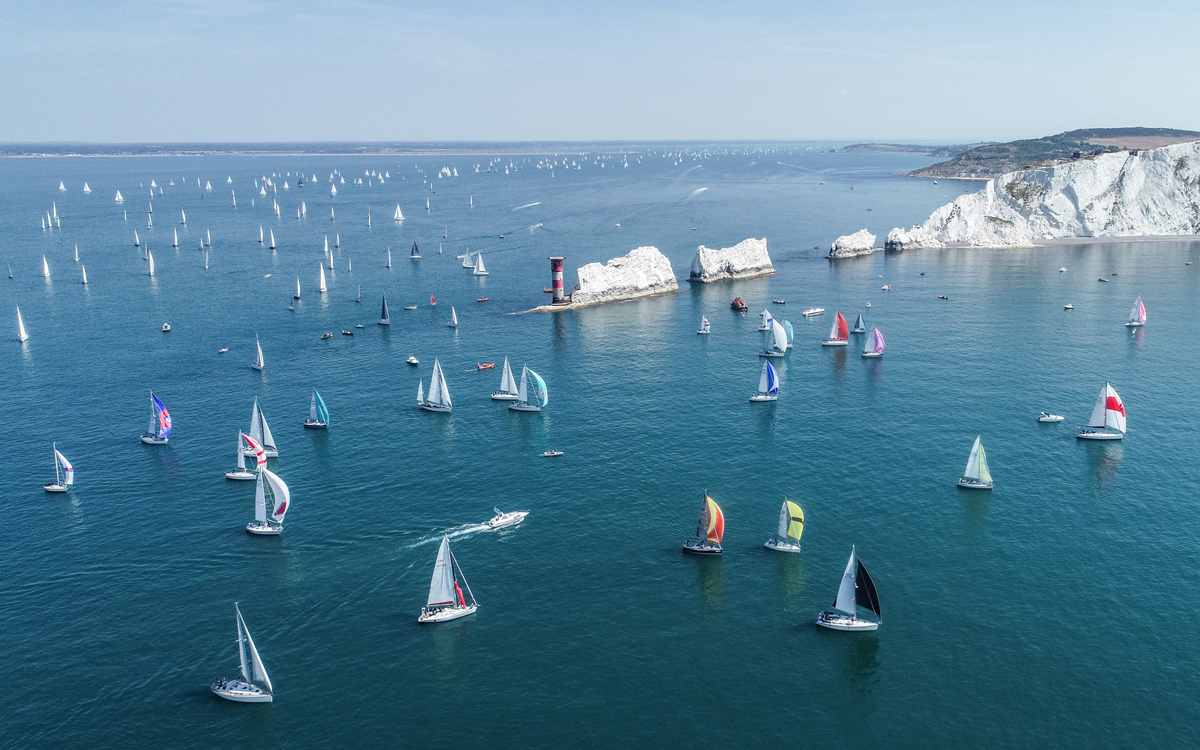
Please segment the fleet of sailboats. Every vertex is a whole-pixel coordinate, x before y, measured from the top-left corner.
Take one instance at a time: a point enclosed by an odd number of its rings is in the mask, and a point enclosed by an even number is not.
[[[326,405],[318,392],[314,388],[310,406],[309,415],[304,424],[304,428],[323,429],[327,428],[329,421],[329,414]]]
[[[796,553],[801,552],[800,541],[804,526],[804,514],[799,505],[785,498],[780,511],[776,535],[767,540],[764,544],[766,548],[781,552]]]
[[[702,502],[695,538],[686,540],[683,544],[682,551],[698,554],[720,554],[722,550],[721,544],[723,537],[725,523],[723,513],[718,504],[705,492],[702,497]]]
[[[430,380],[430,385],[428,398],[424,397],[421,383],[419,380],[417,400],[419,407],[429,411],[447,413],[452,411],[452,402],[440,363],[436,357]]]
[[[419,623],[433,623],[450,621],[473,614],[478,610],[478,604],[450,548],[448,536],[443,535],[434,567],[427,601],[418,618]],[[462,591],[465,586],[466,596]],[[461,588],[459,584],[460,578],[462,582]],[[469,596],[470,604],[466,603]]]
[[[51,493],[65,493],[70,486],[74,484],[74,468],[70,461],[58,450],[55,442],[52,448],[54,457],[55,471],[55,480],[44,485],[44,491]]]
[[[987,463],[986,453],[981,441],[981,436],[977,436],[969,455],[967,464],[962,477],[957,482],[958,486],[969,489],[992,489],[994,484]]]
[[[524,366],[517,397],[515,401],[509,405],[509,409],[514,411],[537,412],[548,404],[548,392],[545,382],[542,377],[526,366]]]
[[[273,687],[264,665],[238,607],[235,602],[238,647],[240,663],[240,678],[235,680],[220,679],[211,686],[211,691],[218,696],[234,702],[255,703],[269,703],[273,701]],[[263,687],[254,683],[262,683]]]
[[[856,555],[856,551],[852,546],[852,551],[835,599],[832,609],[824,611],[817,617],[816,625],[830,629],[845,631],[876,631],[882,623],[882,618],[878,595],[873,582],[866,569]],[[877,620],[862,620],[857,617],[859,606],[876,614]]]
[[[1101,390],[1096,402],[1087,426],[1079,429],[1076,437],[1080,439],[1097,440],[1122,440],[1126,431],[1126,414],[1123,402],[1111,384],[1106,383],[1105,387]]]

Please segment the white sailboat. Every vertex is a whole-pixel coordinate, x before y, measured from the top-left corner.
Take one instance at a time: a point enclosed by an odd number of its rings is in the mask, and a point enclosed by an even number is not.
[[[259,238],[258,240],[260,244],[263,244],[264,240],[264,235],[263,228],[260,224],[260,229]]]
[[[269,249],[276,250],[275,239],[273,235],[273,230],[269,230]]]
[[[44,491],[51,493],[65,493],[74,482],[74,467],[70,462],[62,453],[57,450],[55,442],[52,449],[54,456],[55,468],[56,476],[54,481],[44,485]]]
[[[509,409],[514,411],[537,412],[548,404],[548,391],[543,378],[525,365],[524,367],[517,398],[514,402],[509,405]]]
[[[769,310],[764,309],[764,310],[760,315],[762,322],[758,330],[761,331],[770,331],[773,318]]]
[[[861,355],[862,358],[882,358],[885,347],[885,342],[882,334],[877,327],[873,327],[871,333],[867,335]]]
[[[392,261],[391,259],[390,246],[387,250],[387,260],[386,267],[391,269],[392,265]]]
[[[301,278],[297,277],[296,282],[296,290],[293,299],[300,299],[301,297],[300,279]]]
[[[50,271],[49,271],[47,259],[45,255],[43,255],[43,275],[46,279],[50,277]]]
[[[797,553],[802,550],[799,543],[804,527],[804,515],[802,509],[795,503],[785,498],[780,512],[776,535],[766,541],[763,546],[777,551],[791,553]]]
[[[173,241],[172,246],[178,248],[178,233],[177,229],[173,229]]]
[[[78,246],[76,243],[74,246],[74,261],[78,263],[79,261]]]
[[[702,322],[700,328],[697,332],[697,334],[710,334],[711,326],[710,322],[707,318],[702,316]]]
[[[449,327],[456,328],[458,324],[456,312],[452,305],[452,310],[451,319],[447,324]]]
[[[155,265],[154,264],[154,260],[151,252],[147,249],[146,253],[147,253],[148,264],[149,276],[154,276]]]
[[[140,240],[138,234],[136,230],[134,230],[135,247],[140,247]]]
[[[964,473],[957,483],[959,487],[970,489],[992,489],[994,484],[987,463],[986,452],[981,442],[981,436],[977,436],[972,447]]]
[[[287,485],[275,474],[262,466],[258,472],[255,502],[255,520],[246,526],[247,533],[258,535],[277,535],[281,533],[285,515],[290,508],[290,494]]]
[[[765,349],[760,352],[759,356],[771,358],[783,357],[786,353],[787,349],[787,335],[782,325],[776,320],[771,319],[770,324],[767,345]]]
[[[492,400],[507,401],[516,401],[519,397],[519,392],[507,356],[506,356],[503,364],[502,379],[500,390],[491,395]]]
[[[267,672],[238,607],[235,602],[238,645],[241,671],[239,680],[220,679],[210,687],[212,692],[218,696],[234,702],[255,703],[269,703],[273,701],[273,688]],[[266,688],[259,687],[255,682],[261,682]]]
[[[402,221],[406,218],[403,215],[399,204],[397,204],[395,210],[393,218],[397,221]]]
[[[485,268],[481,252],[476,254],[476,261],[474,268],[473,275],[478,276],[485,276],[490,274]]]
[[[768,360],[764,360],[757,391],[749,397],[749,402],[761,402],[774,401],[778,399],[779,389],[779,384],[778,373]]]
[[[269,458],[278,456],[278,451],[264,414],[256,397],[252,409],[252,420],[248,435],[260,446],[265,456]],[[253,450],[253,446],[246,446],[245,450],[249,452]]]
[[[225,473],[226,478],[232,480],[250,481],[256,479],[256,470],[266,465],[266,457],[265,452],[260,443],[251,437],[239,432],[237,440],[237,468]],[[246,470],[245,459],[247,455],[253,456],[255,463],[255,471]]]
[[[317,429],[327,429],[329,421],[329,414],[326,405],[318,392],[314,389],[312,398],[310,404],[310,410],[308,419],[304,423],[304,428]]]
[[[208,250],[205,250],[205,260],[204,267],[206,271],[209,267],[209,254]]]
[[[18,327],[18,333],[17,340],[22,343],[28,340],[29,337],[26,331],[18,305],[16,307]]]
[[[876,631],[882,623],[881,610],[877,593],[873,582],[862,563],[857,559],[855,550],[852,546],[852,552],[843,576],[833,608],[822,612],[815,621],[818,626],[836,630],[849,631]],[[878,616],[878,621],[862,620],[857,618],[858,606],[873,612]]]
[[[256,333],[256,357],[252,364],[252,368],[259,371],[263,370],[265,366],[265,361],[264,359],[260,341]]]
[[[452,402],[440,363],[435,357],[435,362],[431,376],[429,393],[427,399],[422,399],[421,385],[419,381],[418,402],[419,407],[429,411],[449,413],[452,409]]]
[[[432,623],[449,621],[473,614],[478,609],[478,605],[453,554],[450,549],[448,536],[444,535],[439,550],[432,576],[427,602],[418,618],[418,623]],[[460,578],[470,600],[469,605],[458,582]]]
[[[1125,325],[1128,327],[1140,327],[1145,325],[1147,317],[1145,307],[1141,298],[1139,297],[1132,307],[1129,320]]]
[[[1101,390],[1086,428],[1080,428],[1076,436],[1078,439],[1099,440],[1122,440],[1126,430],[1126,415],[1124,406],[1120,397],[1110,384],[1106,383],[1105,387]]]
[[[123,203],[124,199],[119,190],[117,190],[114,200],[118,203]]]
[[[84,193],[88,193],[93,192],[86,181],[83,187],[83,191]]]
[[[390,316],[386,300],[386,296],[384,294],[382,304],[381,317],[377,324],[386,326],[390,325]]]
[[[186,225],[186,214],[184,210],[181,210],[181,222],[179,222],[183,225]]]
[[[472,255],[468,250],[463,256],[462,267],[467,268],[474,268],[474,263],[471,259]]]
[[[318,291],[321,293],[327,293],[327,288],[323,265],[319,265],[319,287]]]
[[[205,239],[204,244],[207,246],[211,247],[211,230],[206,229],[205,235]]]
[[[65,192],[66,190],[64,183],[61,180],[58,188],[60,192]]]

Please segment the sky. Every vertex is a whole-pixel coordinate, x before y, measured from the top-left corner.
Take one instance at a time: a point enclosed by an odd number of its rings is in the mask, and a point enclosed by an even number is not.
[[[1129,2],[835,0],[831,2],[664,1],[428,0],[424,2],[340,2],[333,0],[105,0],[5,0],[0,5],[0,142],[575,141],[616,140],[852,140],[967,142],[1035,137],[1082,127],[1150,126],[1200,130],[1200,2],[1172,0]]]

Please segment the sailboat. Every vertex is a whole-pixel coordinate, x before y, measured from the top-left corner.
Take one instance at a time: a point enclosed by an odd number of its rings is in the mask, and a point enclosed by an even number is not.
[[[256,333],[256,358],[252,364],[252,368],[259,371],[263,370],[265,366],[265,362],[259,339]]]
[[[436,358],[431,377],[428,399],[423,398],[420,381],[418,393],[418,404],[421,408],[429,411],[449,413],[453,407],[440,363]]]
[[[797,553],[802,550],[799,543],[804,527],[804,515],[802,509],[795,503],[785,498],[779,516],[777,534],[766,541],[763,546],[778,551],[792,553]]]
[[[78,246],[76,243],[74,246],[74,261],[78,263],[79,261]]]
[[[516,402],[509,404],[509,409],[517,411],[537,412],[548,404],[548,392],[544,380],[534,371],[526,366],[524,368]]]
[[[248,481],[257,479],[255,471],[248,471],[245,464],[245,457],[250,454],[255,460],[255,469],[265,466],[267,460],[264,450],[259,441],[239,431],[237,441],[237,469],[226,472],[226,479]]]
[[[296,282],[296,290],[293,299],[297,300],[301,298],[301,294],[300,281],[299,277],[297,277]]]
[[[787,339],[786,332],[777,320],[771,320],[770,325],[770,331],[766,348],[760,352],[759,356],[766,357],[783,357],[787,349]]]
[[[387,260],[386,267],[391,269],[392,265],[390,247],[387,250]]]
[[[88,283],[86,274],[86,270],[85,266],[81,264],[82,284],[86,285]]]
[[[327,289],[323,265],[319,265],[319,293],[326,293]]]
[[[45,255],[43,255],[43,275],[46,279],[50,277],[50,272],[48,267],[48,263]]]
[[[866,331],[865,321],[862,315],[860,313],[857,318],[853,328],[850,332],[853,333],[865,333]]]
[[[357,290],[356,303],[361,303],[361,285],[358,285]]]
[[[134,231],[135,247],[139,247],[140,245],[140,239],[139,239],[137,231],[136,230]]]
[[[403,221],[405,217],[403,215],[399,204],[397,204],[396,207],[393,218],[397,221]]]
[[[273,689],[268,675],[238,607],[235,602],[235,606],[241,675],[237,680],[220,679],[210,687],[213,693],[230,701],[248,703],[269,703],[273,701]],[[265,686],[265,690],[254,683],[261,682]],[[247,659],[249,653],[249,665]]]
[[[154,277],[154,272],[155,268],[154,261],[152,254],[147,248],[147,254],[149,275]]]
[[[705,335],[710,333],[711,325],[710,321],[706,317],[702,316],[702,320],[700,328],[697,332],[697,334],[705,334]]]
[[[123,203],[124,199],[119,190],[116,193],[114,200],[118,203]]]
[[[957,483],[959,487],[970,489],[992,489],[994,484],[987,465],[986,453],[981,441],[981,436],[977,436],[972,447],[964,473]]]
[[[868,335],[861,356],[864,358],[878,358],[882,357],[885,346],[885,342],[882,334],[877,327],[873,327],[871,334]]]
[[[177,229],[173,229],[173,240],[172,247],[178,248],[178,233]]]
[[[757,402],[774,401],[778,399],[779,385],[778,373],[768,360],[764,360],[757,392],[751,395],[748,399],[752,402]]]
[[[205,250],[205,262],[204,267],[206,271],[209,267],[209,254],[208,250]]]
[[[22,343],[28,340],[29,337],[24,326],[22,317],[18,306],[16,306],[18,329],[18,333],[17,340]]]
[[[206,234],[204,244],[207,246],[211,247],[211,234],[210,230],[206,229],[205,236]]]
[[[83,187],[83,191],[84,193],[88,193],[93,192],[86,181]]]
[[[56,476],[54,481],[43,486],[45,491],[51,493],[63,493],[67,491],[69,486],[73,485],[74,479],[74,467],[70,462],[62,453],[57,450],[55,442],[53,449]]]
[[[255,399],[252,412],[252,419],[249,434],[262,448],[266,457],[278,457],[278,451],[264,414],[256,398]]]
[[[773,318],[769,310],[765,310],[759,315],[762,319],[762,323],[758,329],[760,331],[770,331]]]
[[[386,296],[384,294],[382,304],[381,317],[377,324],[386,326],[390,325],[390,316],[386,300]]]
[[[142,443],[156,445],[167,444],[172,431],[172,421],[168,411],[158,397],[151,391],[150,395],[152,408],[147,432],[141,436]]]
[[[443,535],[432,575],[427,602],[418,618],[419,623],[448,621],[471,615],[478,609],[478,605],[450,548],[447,534]],[[468,605],[461,588],[457,582],[460,577],[471,601]]]
[[[504,361],[500,390],[491,395],[492,400],[509,401],[516,401],[519,397],[519,392],[507,356]]]
[[[838,311],[830,331],[829,337],[822,341],[822,346],[846,346],[848,342],[848,338],[849,332],[847,322],[844,316]]]
[[[723,513],[715,501],[704,492],[697,526],[696,539],[687,539],[682,546],[683,551],[699,554],[718,554],[722,552],[721,543],[725,526]]]
[[[260,244],[263,244],[264,238],[263,228],[260,224],[260,231],[259,238],[258,240]]]
[[[269,230],[269,249],[273,250],[276,248],[275,241],[273,234],[273,230]]]
[[[310,405],[309,417],[304,424],[304,428],[323,429],[327,428],[329,420],[329,414],[326,405],[318,392],[314,389]]]
[[[474,263],[471,259],[471,254],[468,250],[462,257],[463,257],[462,267],[467,268],[474,268]]]
[[[181,210],[181,223],[182,225],[186,225],[186,215],[185,211]]]
[[[64,183],[61,180],[58,188],[60,192],[65,192],[66,190]]]
[[[436,300],[435,295],[431,293],[430,302],[430,306],[436,306]]]
[[[416,242],[414,242],[410,251],[410,259],[422,259]]]
[[[473,275],[478,276],[485,276],[490,274],[485,268],[481,252],[476,254],[476,262],[474,268]]]
[[[1080,439],[1097,440],[1122,440],[1126,430],[1126,415],[1124,406],[1120,397],[1110,384],[1106,383],[1105,387],[1100,392],[1087,427],[1079,429],[1076,437]]]
[[[452,307],[451,319],[447,324],[449,327],[456,328],[458,324],[456,312],[453,306]]]
[[[262,465],[258,472],[255,502],[255,520],[246,526],[247,532],[257,535],[279,535],[282,531],[282,523],[287,512],[290,508],[290,495],[287,485],[275,474]],[[268,495],[271,501],[270,511],[268,516]]]
[[[787,348],[790,349],[793,347],[794,339],[794,329],[790,321],[786,320],[783,321],[783,325],[787,339]]]
[[[876,631],[882,623],[881,610],[877,593],[873,582],[862,563],[857,559],[855,550],[852,546],[852,552],[839,587],[838,593],[832,609],[821,612],[816,621],[818,626],[836,630],[849,631]],[[860,606],[875,613],[878,617],[878,621],[862,620],[857,618],[857,610]]]
[[[1125,325],[1128,327],[1137,327],[1144,326],[1147,318],[1144,304],[1140,296],[1132,307],[1129,320]]]

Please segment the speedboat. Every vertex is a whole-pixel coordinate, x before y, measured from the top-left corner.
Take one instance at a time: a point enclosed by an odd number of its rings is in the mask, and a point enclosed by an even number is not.
[[[496,363],[477,363],[477,370],[487,370],[494,369]]]
[[[409,306],[404,306],[403,310],[413,310],[417,309],[417,305],[413,305]]]
[[[868,309],[872,307],[871,303],[869,301],[867,302],[866,303],[866,308],[868,308]]]
[[[364,326],[361,324],[359,324],[354,327],[357,329],[363,329]]]
[[[1076,307],[1072,304],[1068,304],[1064,305],[1064,310],[1072,310]]]
[[[228,351],[228,347],[223,347],[218,350],[219,355],[220,354],[225,353]]]
[[[946,295],[938,295],[938,298],[944,300],[948,300],[948,296]]]
[[[345,330],[344,329],[341,333],[346,336],[352,336],[354,335],[353,331]]]
[[[563,450],[551,449],[546,451],[541,454],[544,457],[551,457],[560,456],[564,454]]]
[[[477,298],[477,302],[483,303],[481,302],[485,302],[489,299],[486,297],[480,297],[482,298]]]
[[[772,303],[777,304],[784,304],[787,302],[783,299],[774,299],[773,298]]]
[[[169,323],[164,323],[162,327],[162,332],[168,332],[172,329]]]
[[[887,284],[882,286],[882,290],[887,291],[888,291],[892,288],[892,284]]]
[[[407,364],[414,366],[416,366],[419,364],[419,360],[414,356],[410,355],[406,360]]]
[[[1037,419],[1038,422],[1043,422],[1047,423],[1064,421],[1065,416],[1053,414],[1042,411]]]
[[[825,311],[825,308],[815,307],[811,307],[803,311],[802,315],[806,317],[810,317],[821,314]]]
[[[1109,280],[1103,277],[1099,277],[1098,280],[1099,282],[1108,283]]]
[[[1068,270],[1067,267],[1063,266],[1065,267],[1060,267],[1059,272],[1062,273],[1066,272]]]
[[[520,523],[528,515],[528,511],[501,512],[498,508],[494,508],[497,514],[495,517],[486,522],[488,527],[493,530],[516,525]]]
[[[325,332],[320,338],[323,340],[332,338],[333,336],[332,332]]]

